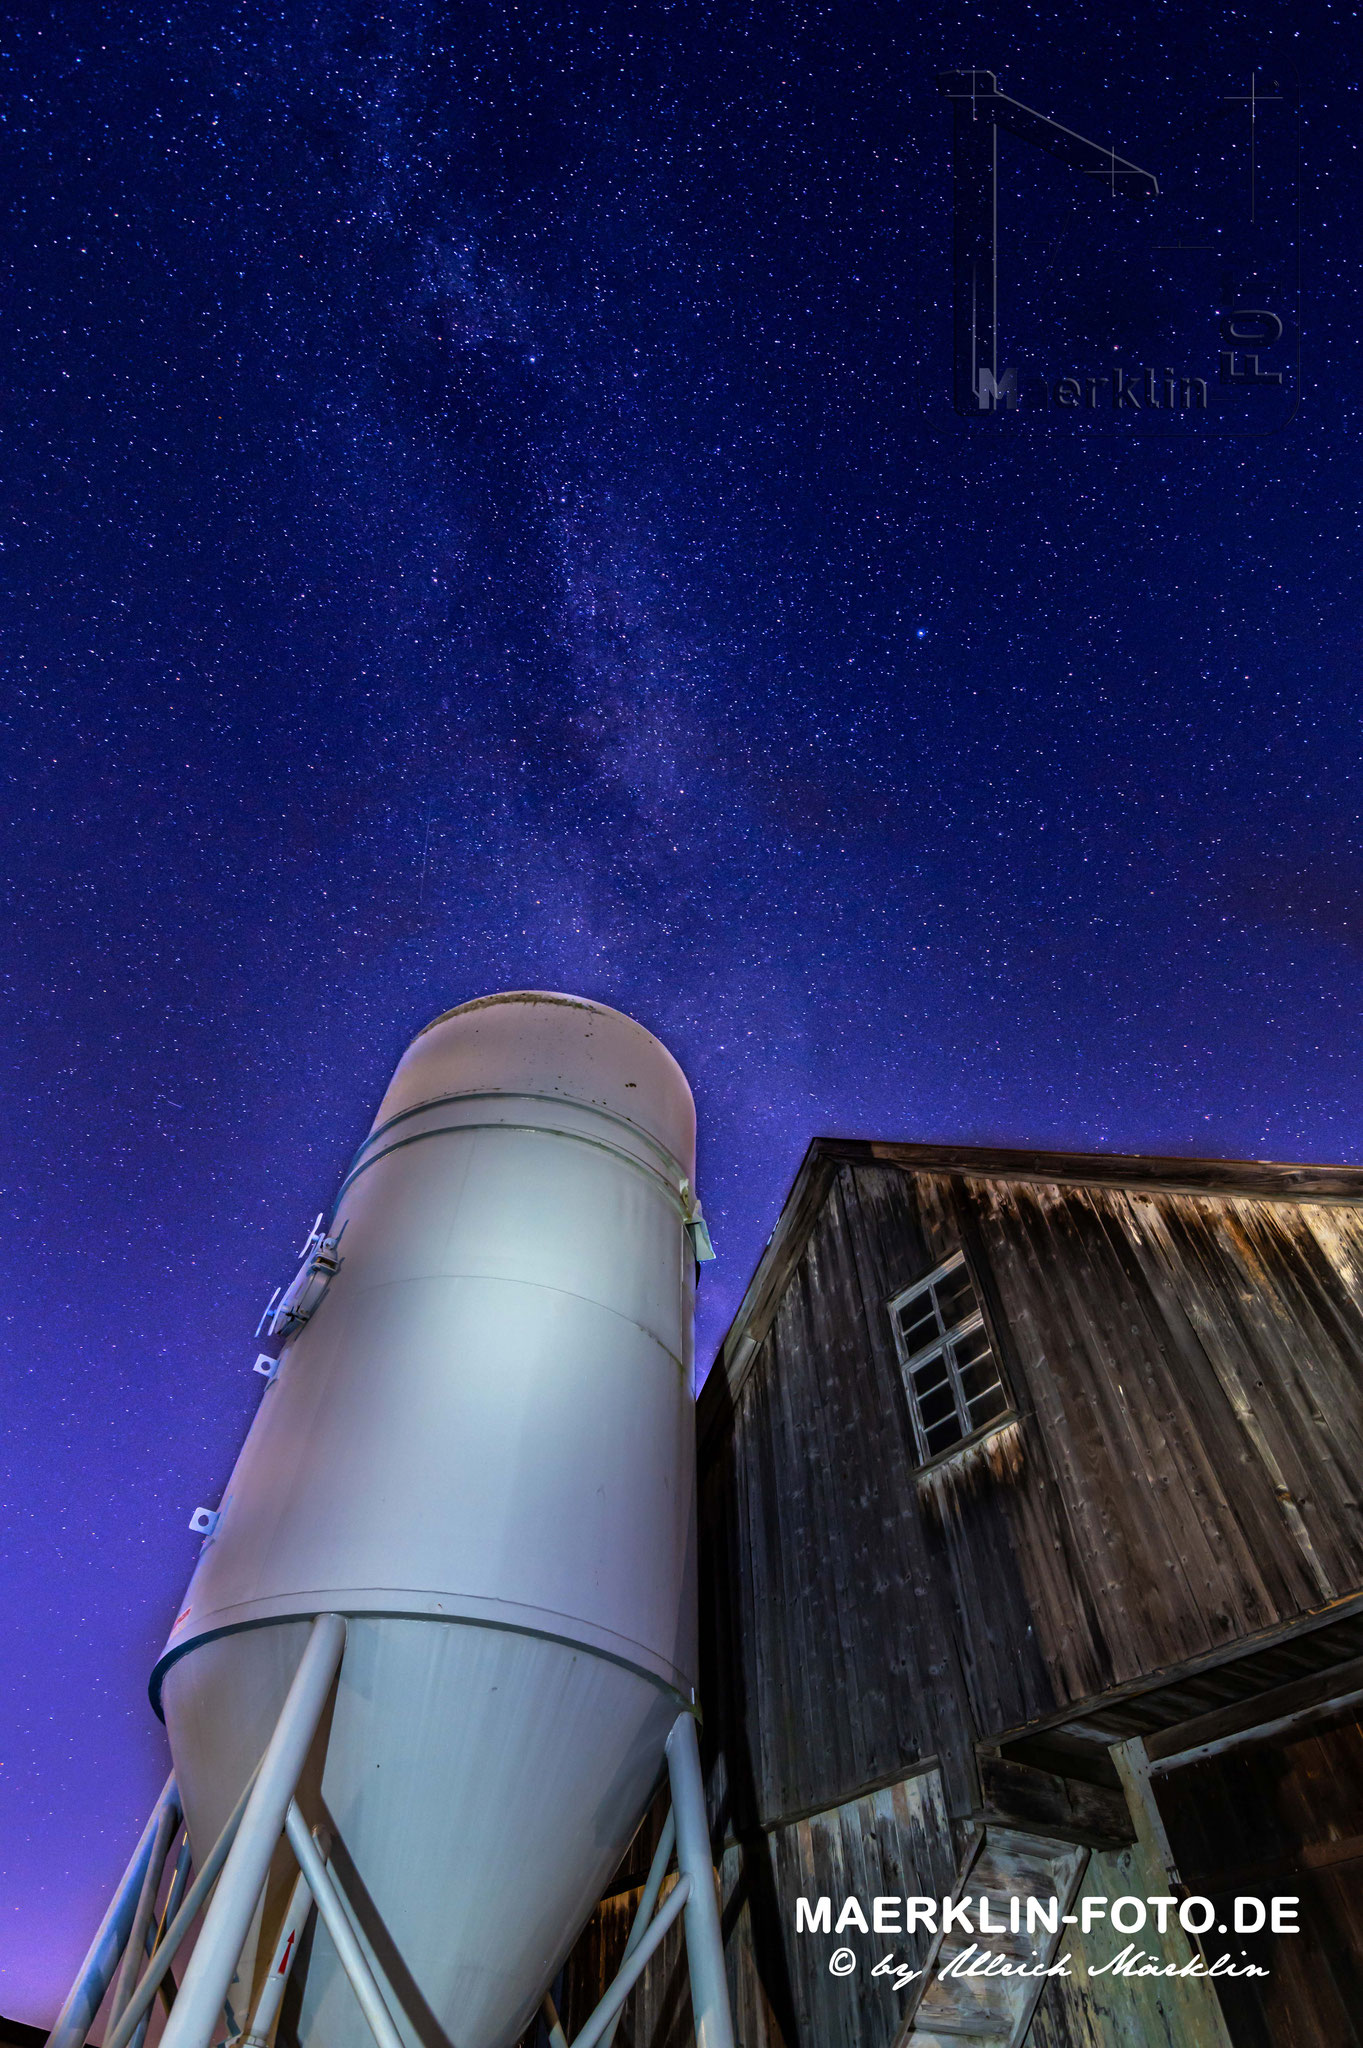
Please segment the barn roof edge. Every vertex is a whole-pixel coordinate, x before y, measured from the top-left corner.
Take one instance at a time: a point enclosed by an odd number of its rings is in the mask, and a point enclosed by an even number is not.
[[[1319,1202],[1363,1202],[1363,1166],[1157,1155],[1129,1155],[826,1137],[811,1139],[737,1311],[721,1343],[698,1396],[697,1435],[703,1442],[729,1408],[774,1317],[837,1171],[845,1165],[891,1165],[908,1172],[954,1174],[969,1179],[996,1179],[1220,1196]]]

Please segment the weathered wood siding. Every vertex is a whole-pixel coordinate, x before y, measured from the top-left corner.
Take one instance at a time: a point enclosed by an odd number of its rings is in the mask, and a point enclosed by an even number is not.
[[[961,1180],[914,1182],[914,1194],[942,1239],[956,1230],[995,1298],[995,1331],[1020,1407],[1018,1454],[1005,1472],[974,1470],[969,1486],[945,1477],[928,1488],[941,1502],[973,1702],[983,1730],[1021,1722],[993,1674],[992,1640],[1010,1628],[1017,1656],[1038,1645],[1056,1701],[1074,1701],[1290,1620],[1363,1584],[1363,1288],[1363,1225],[1358,1210],[1255,1199]],[[995,1588],[999,1538],[1016,1559],[1024,1598],[1005,1613]]]
[[[833,1190],[740,1395],[728,1428],[716,1430],[706,1445],[701,1504],[702,1575],[706,1605],[702,1681],[709,1754],[719,1750],[713,1783],[717,1818],[731,1835],[838,1803],[861,1789],[939,1757],[957,1806],[971,1804],[964,1683],[936,1583],[933,1537],[916,1494],[902,1383],[884,1310],[882,1248],[849,1227],[840,1189]],[[919,1233],[902,1255],[919,1271],[925,1252]]]
[[[1206,1978],[1143,1978],[1111,1975],[1108,1965],[1134,1939],[1117,1934],[1104,1918],[1086,1934],[1078,1926],[1064,1930],[1063,1951],[1068,1955],[1070,1975],[1048,1981],[1027,2037],[1027,2048],[1233,2048],[1214,1988]],[[1139,1844],[1131,1849],[1092,1857],[1079,1896],[1101,1899],[1166,1895],[1167,1873]],[[1195,1946],[1174,1921],[1168,1932],[1134,1944],[1148,1954],[1157,1950],[1160,1961],[1184,1968],[1194,1960]]]
[[[841,1936],[794,1935],[792,1928],[795,1898],[830,1897],[834,1915],[848,1895],[867,1902],[875,1897],[949,1892],[955,1857],[939,1774],[931,1771],[770,1833],[743,1852],[748,1861],[766,1856],[780,1915],[787,1978],[796,2019],[795,2041],[826,2043],[829,2048],[888,2048],[898,2030],[905,2000],[887,1979],[872,1979],[871,1966],[891,1950],[912,1968],[922,1968],[930,1942],[925,1933],[887,1938],[846,1932]],[[859,1966],[851,1978],[834,1978],[828,1971],[829,1954],[840,1945],[856,1954]]]
[[[981,1803],[976,1746],[1282,1630],[1363,1589],[1363,1183],[1343,1170],[1207,1167],[1204,1186],[1174,1162],[1095,1162],[1093,1174],[1046,1177],[1034,1160],[922,1158],[922,1149],[830,1144],[815,1151],[700,1407],[703,1742],[743,2048],[885,2048],[886,2007],[808,1967],[790,1934],[799,1892],[873,1894],[867,1818],[901,1780],[941,1786],[938,1833],[895,1836],[903,1874],[884,1891],[938,1891]],[[919,1473],[887,1303],[959,1248],[965,1252],[1017,1411],[1000,1431]],[[1038,2048],[1113,2047],[1131,2037],[1183,2044],[1204,2037],[1176,1996],[1111,1989],[1086,1998],[1063,1988],[1048,1993],[1034,2027]],[[689,2039],[680,1956],[669,1951],[646,1980],[626,2042],[675,2048]],[[624,1906],[609,1902],[573,1963],[580,2021],[624,1938]]]
[[[934,1754],[942,1758],[953,1812],[966,1807],[973,1741],[1293,1619],[1363,1585],[1363,1222],[1357,1209],[1258,1198],[1054,1185],[856,1165],[837,1171],[771,1324],[724,1416],[710,1423],[702,1481],[706,1600],[713,1648],[704,1679],[726,1824],[732,1831],[824,1804]],[[966,1253],[1019,1410],[1015,1425],[926,1475],[915,1475],[905,1399],[886,1303],[960,1245]]]

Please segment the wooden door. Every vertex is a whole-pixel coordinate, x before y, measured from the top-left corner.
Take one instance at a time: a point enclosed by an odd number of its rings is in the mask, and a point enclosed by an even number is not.
[[[1155,1779],[1159,1806],[1186,1891],[1211,1898],[1218,1915],[1201,1943],[1207,1959],[1228,1952],[1236,1962],[1250,1961],[1271,1972],[1266,1978],[1218,1979],[1217,1990],[1235,2048],[1363,2048],[1363,1723],[1353,1720],[1266,1745],[1242,1748]],[[1232,1903],[1236,1896],[1271,1897],[1298,1894],[1299,1934],[1235,1934]]]

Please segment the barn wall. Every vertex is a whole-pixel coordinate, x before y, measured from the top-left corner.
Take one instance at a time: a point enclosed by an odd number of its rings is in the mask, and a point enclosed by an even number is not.
[[[702,1402],[701,1539],[703,1738],[740,2040],[749,2048],[888,2048],[889,2004],[830,1981],[792,1942],[793,1901],[818,1865],[829,1874],[816,1891],[866,1893],[878,1804],[931,1784],[941,1808],[936,1835],[897,1827],[903,1892],[940,1890],[979,1798],[975,1745],[1121,1686],[1265,1637],[1363,1585],[1363,1211],[1359,1206],[1234,1193],[1063,1183],[878,1162],[864,1155],[825,1162],[805,1193],[796,1252],[752,1330],[758,1341],[733,1382],[717,1376]],[[918,1472],[887,1302],[959,1246],[965,1250],[1017,1408],[1004,1430],[924,1474]],[[1037,2048],[1115,2048],[1127,2039],[1210,2044],[1220,2024],[1199,1996],[1112,1985],[1083,1994],[1057,1982],[1032,2025]],[[691,2038],[679,1945],[650,1970],[624,2043],[679,2048]],[[606,1904],[573,1961],[582,2018],[624,1939],[631,1893]],[[1146,1891],[1117,1864],[1146,1850],[1094,1856],[1089,1886]]]
[[[845,1930],[843,1936],[796,1935],[792,1928],[795,1898],[830,1897],[835,1915],[848,1895],[861,1900],[922,1894],[941,1895],[950,1890],[955,1857],[939,1773],[930,1771],[770,1833],[762,1842],[744,1847],[748,1859],[766,1856],[781,1907],[780,1925],[798,2041],[827,2044],[827,2048],[890,2048],[900,2025],[906,1999],[888,1978],[873,1979],[872,1965],[890,1952],[910,1968],[922,1969],[930,1940],[920,1929],[912,1936],[876,1937]],[[835,1978],[828,1971],[829,1955],[839,1946],[851,1949],[859,1965],[851,1977]]]
[[[1363,2039],[1363,1725],[1345,1716],[1287,1737],[1196,1762],[1157,1781],[1157,1801],[1182,1877],[1191,1891],[1213,1899],[1221,1923],[1230,1924],[1236,1895],[1297,1896],[1300,1932],[1274,1937],[1270,1931],[1204,1942],[1256,1962],[1268,1975],[1226,1982],[1221,1994],[1236,2048],[1277,2048],[1278,2043],[1328,2044],[1328,2048],[1356,2048]]]
[[[880,1250],[851,1229],[840,1186],[833,1187],[726,1426],[712,1431],[704,1456],[701,1514],[706,1752],[710,1760],[715,1817],[731,1836],[834,1805],[861,1790],[938,1758],[956,1810],[969,1810],[974,1732],[966,1689],[942,1599],[941,1569],[914,1490],[903,1389],[878,1294],[870,1317],[863,1271],[876,1271]]]
[[[953,1813],[969,1808],[972,1742],[1288,1622],[1363,1584],[1363,1333],[1363,1220],[1356,1208],[1240,1197],[1054,1185],[846,1164],[833,1176],[809,1239],[727,1417],[709,1434],[702,1485],[710,1653],[704,1695],[710,1704],[727,1825],[741,1827],[814,1808],[933,1755],[941,1757]],[[983,1447],[918,1476],[886,1303],[959,1245],[966,1250],[1019,1410],[1016,1422]]]
[[[1357,1210],[1249,1199],[924,1177],[917,1192],[942,1242],[955,1226],[995,1298],[997,1334],[1021,1409],[1018,1454],[1008,1470],[970,1492],[946,1476],[919,1489],[938,1494],[958,1592],[963,1654],[983,1727],[1016,1726],[1013,1707],[984,1662],[992,1635],[1031,1631],[1057,1698],[1067,1702],[1198,1656],[1321,1607],[1363,1583],[1363,1512],[1351,1474],[1363,1469],[1363,1223]],[[1000,1539],[1016,1559],[1023,1595],[1015,1610],[995,1594]]]

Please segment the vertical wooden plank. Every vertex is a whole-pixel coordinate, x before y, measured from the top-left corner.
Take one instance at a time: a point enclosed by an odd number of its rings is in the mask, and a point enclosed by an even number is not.
[[[1179,1290],[1203,1346],[1280,1511],[1282,1531],[1296,1551],[1311,1591],[1301,1603],[1308,1608],[1340,1592],[1340,1564],[1348,1565],[1336,1555],[1337,1536],[1313,1514],[1309,1522],[1303,1508],[1311,1499],[1314,1477],[1312,1448],[1293,1426],[1292,1404],[1279,1397],[1281,1365],[1272,1345],[1263,1343],[1264,1316],[1229,1252],[1220,1207],[1185,1200],[1174,1206],[1164,1200],[1151,1206],[1151,1229],[1178,1275]],[[1243,1469],[1251,1484],[1256,1467],[1251,1460]]]
[[[1292,1581],[1280,1570],[1281,1524],[1267,1509],[1261,1489],[1244,1483],[1245,1447],[1220,1381],[1180,1299],[1178,1273],[1172,1272],[1148,1226],[1148,1199],[1113,1190],[1101,1209],[1103,1228],[1129,1285],[1141,1291],[1143,1308],[1156,1334],[1172,1385],[1166,1396],[1169,1407],[1179,1409],[1182,1425],[1175,1441],[1172,1433],[1167,1453],[1185,1476],[1196,1514],[1211,1540],[1219,1575],[1237,1580],[1222,1600],[1211,1581],[1204,1586],[1203,1597],[1213,1612],[1222,1604],[1243,1632],[1267,1626],[1295,1610]]]
[[[849,1310],[853,1280],[846,1251],[844,1218],[834,1182],[810,1242],[806,1340],[809,1356],[822,1364],[817,1394],[811,1392],[810,1409],[815,1457],[811,1464],[811,1487],[819,1501],[821,1532],[831,1583],[830,1639],[824,1653],[837,1653],[834,1699],[836,1735],[829,1757],[829,1768],[812,1795],[825,1801],[901,1762],[887,1746],[888,1699],[882,1646],[886,1635],[864,1515],[879,1460],[879,1447],[872,1433],[876,1404],[866,1404],[870,1363]]]
[[[820,1494],[821,1457],[811,1454],[811,1438],[819,1440],[822,1407],[808,1340],[806,1293],[808,1260],[802,1260],[776,1325],[775,1411],[779,1417],[781,1539],[788,1576],[786,1622],[792,1644],[786,1679],[788,1697],[800,1699],[802,1712],[792,1761],[790,1806],[799,1808],[826,1798],[828,1784],[838,1782],[844,1765],[838,1744],[843,1722],[838,1694],[846,1682],[837,1614],[836,1553],[830,1555],[830,1533]]]
[[[753,1695],[748,1704],[747,1722],[762,1764],[756,1790],[761,1813],[791,1800],[795,1786],[793,1763],[796,1735],[791,1716],[795,1704],[788,1681],[784,1620],[787,1610],[785,1567],[776,1500],[776,1454],[769,1422],[774,1403],[771,1381],[775,1346],[769,1341],[744,1391],[741,1444],[743,1458],[746,1555],[752,1578],[752,1595],[747,1611],[753,1638]]]
[[[1015,1234],[999,1278],[1006,1301],[1025,1300],[1041,1342],[1031,1365],[1030,1393],[1087,1556],[1091,1607],[1105,1617],[1106,1647],[1117,1679],[1188,1657],[1212,1645],[1206,1618],[1192,1596],[1186,1565],[1162,1522],[1154,1462],[1114,1369],[1114,1338],[1096,1291],[1089,1253],[1074,1219],[1075,1190],[1028,1187],[1011,1191],[1008,1216]]]
[[[1112,1253],[1121,1239],[1123,1196],[1114,1190],[1076,1191],[1064,1206],[1065,1222],[1084,1255],[1070,1264],[1074,1290],[1089,1328],[1098,1335],[1100,1363],[1126,1425],[1126,1437],[1157,1534],[1146,1537],[1178,1562],[1184,1600],[1207,1620],[1205,1634],[1214,1642],[1262,1625],[1272,1618],[1266,1588],[1204,1450],[1204,1440],[1224,1413],[1224,1403],[1190,1405],[1210,1375],[1193,1373],[1181,1388],[1169,1371],[1159,1348],[1168,1336],[1156,1301]]]
[[[1314,1548],[1335,1588],[1355,1583],[1363,1571],[1363,1505],[1359,1502],[1357,1476],[1363,1456],[1363,1421],[1357,1385],[1359,1355],[1344,1293],[1333,1299],[1314,1267],[1317,1242],[1294,1210],[1244,1198],[1225,1204],[1221,1231],[1227,1255],[1242,1280],[1237,1296],[1244,1329],[1253,1331],[1259,1358],[1268,1366],[1262,1385],[1311,1478],[1300,1506]]]
[[[846,1216],[857,1336],[874,1371],[878,1417],[859,1462],[868,1486],[868,1523],[885,1559],[879,1582],[885,1601],[880,1650],[894,1676],[888,1708],[887,1736],[904,1765],[933,1753],[941,1759],[955,1812],[969,1812],[975,1801],[973,1754],[975,1728],[956,1643],[957,1622],[939,1546],[934,1542],[913,1477],[915,1457],[899,1364],[889,1322],[888,1301],[936,1262],[937,1250],[920,1223],[918,1180],[895,1169],[857,1167],[839,1175],[839,1197]]]

